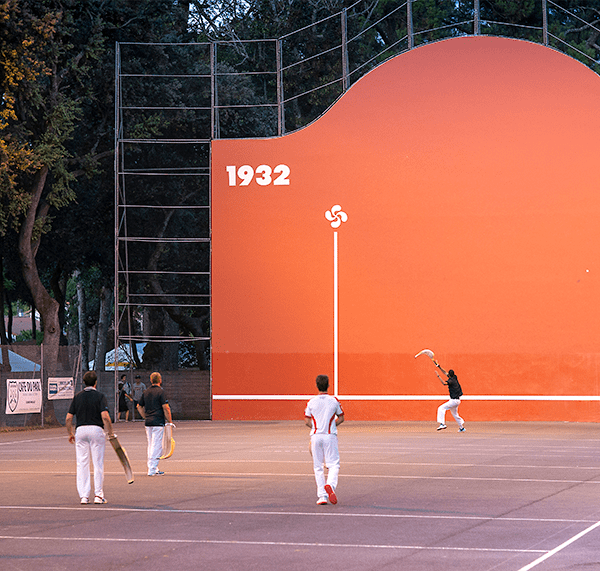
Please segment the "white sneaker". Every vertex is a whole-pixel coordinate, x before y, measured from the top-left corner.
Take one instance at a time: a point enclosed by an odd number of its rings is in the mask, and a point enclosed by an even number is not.
[[[327,505],[328,502],[326,498],[319,498],[316,503],[318,504],[316,505]]]
[[[81,504],[89,504],[89,501],[87,497],[82,497],[80,501]]]
[[[447,428],[448,427],[444,424],[440,424],[437,429],[439,431]]]
[[[107,501],[104,497],[96,496],[95,495],[94,503],[97,504],[106,504],[107,502]]]

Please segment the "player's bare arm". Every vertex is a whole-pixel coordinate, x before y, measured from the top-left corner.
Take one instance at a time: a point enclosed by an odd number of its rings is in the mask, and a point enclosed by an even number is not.
[[[114,435],[112,424],[108,411],[102,411],[101,414],[104,426],[104,429],[106,433],[109,437],[113,437]]]
[[[344,422],[344,414],[337,416],[335,423],[336,423],[336,426],[338,426],[342,423]]]
[[[139,413],[143,420],[144,418],[145,420],[145,409],[138,404],[136,407]]]
[[[163,410],[166,421],[170,424],[172,424],[172,418],[171,411],[170,407],[168,403],[166,403],[162,405]]]
[[[306,417],[305,415],[305,423],[307,427],[312,428],[312,419],[310,417]]]
[[[75,441],[75,434],[73,428],[73,421],[74,415],[70,413],[67,413],[65,423],[66,428],[69,436],[68,439],[70,443],[74,443]]]

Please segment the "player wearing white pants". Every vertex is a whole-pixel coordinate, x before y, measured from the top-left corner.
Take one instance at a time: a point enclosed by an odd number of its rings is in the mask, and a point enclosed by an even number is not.
[[[440,426],[445,425],[445,419],[446,411],[449,409],[460,429],[464,424],[464,420],[459,416],[458,411],[458,407],[462,401],[459,399],[451,399],[439,406],[437,410],[437,421]]]
[[[103,428],[93,425],[86,425],[77,427],[75,434],[76,459],[77,473],[77,488],[80,498],[89,498],[91,489],[90,472],[90,457],[92,462],[94,473],[94,483],[95,497],[104,498],[103,486],[104,474],[104,461],[106,438]]]
[[[338,399],[328,394],[329,380],[326,375],[318,375],[316,381],[319,394],[308,401],[305,411],[305,424],[311,428],[311,452],[313,459],[313,466],[317,488],[317,505],[325,505],[329,502],[337,504],[337,496],[335,492],[337,487],[340,463],[337,434],[337,426],[344,421],[344,414]],[[324,466],[328,469],[327,480],[325,480]]]
[[[333,490],[337,489],[340,464],[337,434],[313,434],[311,437],[311,449],[313,460],[313,466],[317,488],[317,498],[323,500],[328,497],[325,487],[327,485]],[[324,466],[328,469],[327,480],[325,480]]]
[[[148,476],[161,476],[165,473],[157,468],[159,463],[162,450],[162,441],[166,422],[172,424],[172,419],[171,410],[165,393],[161,386],[162,384],[162,378],[159,372],[153,372],[150,376],[151,386],[143,392],[137,405],[137,410],[145,421],[145,426],[147,438],[147,458]]]
[[[463,394],[462,389],[454,370],[450,369],[447,373],[438,363],[437,366],[447,378],[445,382],[440,376],[440,380],[442,384],[448,387],[450,399],[438,407],[437,412],[437,421],[439,424],[437,431],[446,429],[445,419],[446,411],[450,410],[459,427],[459,432],[465,432],[464,421],[458,414],[458,408],[461,402],[460,398]]]
[[[157,474],[159,461],[162,451],[162,445],[164,430],[164,425],[162,426],[145,426],[147,438],[147,459],[148,475]]]
[[[93,465],[95,494],[94,503],[103,504],[107,502],[104,496],[103,488],[104,472],[104,457],[106,441],[105,431],[109,437],[114,436],[106,396],[96,390],[97,376],[94,371],[88,371],[83,375],[84,389],[75,395],[71,403],[67,414],[65,423],[69,437],[69,442],[75,444],[76,458],[77,488],[82,504],[88,504],[90,500],[91,485],[90,474],[90,458]],[[76,430],[73,429],[73,422],[76,418]]]

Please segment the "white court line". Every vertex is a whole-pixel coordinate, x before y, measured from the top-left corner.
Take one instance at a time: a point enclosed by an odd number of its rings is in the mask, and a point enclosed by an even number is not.
[[[79,506],[0,506],[0,510],[53,511],[87,511],[94,509],[112,512],[135,513],[150,513],[208,515],[240,515],[273,517],[274,516],[291,516],[321,518],[343,518],[402,519],[449,520],[463,520],[483,522],[514,523],[552,523],[569,524],[592,523],[592,520],[569,519],[502,517],[430,514],[406,514],[372,513],[324,512],[319,511],[309,512],[238,510],[185,509],[175,508],[171,509],[161,508],[120,508],[104,506],[100,508],[83,507]],[[546,552],[539,548],[538,552]]]
[[[460,400],[483,401],[548,401],[569,402],[573,401],[594,402],[600,401],[600,395],[463,395]],[[448,400],[448,395],[352,395],[343,395],[335,395],[342,401],[417,401]],[[315,395],[267,394],[223,394],[212,396],[213,400],[237,400],[260,401],[307,401]]]
[[[567,470],[571,472],[580,471],[600,471],[600,466],[574,466],[513,464],[485,464],[463,463],[452,463],[452,468],[464,468],[491,469],[495,470],[502,469],[513,469],[546,471],[551,470]],[[270,464],[299,465],[303,466],[307,465],[307,460],[275,460],[253,459],[224,459],[220,460],[214,459],[170,459],[170,465],[189,464]],[[412,467],[419,467],[448,468],[448,463],[440,462],[381,462],[359,461],[344,461],[342,466],[392,466],[398,469]],[[3,463],[31,463],[36,464],[40,462],[39,458],[11,458],[3,459]],[[29,473],[25,469],[22,473]],[[169,474],[175,473],[169,470]]]
[[[0,442],[0,446],[11,445],[18,445],[26,443],[35,443],[44,441],[55,440],[66,440],[67,436],[62,435],[60,436],[51,437],[35,439],[17,440],[8,441],[4,442]]]
[[[185,544],[239,545],[250,546],[304,547],[350,548],[365,549],[400,550],[463,551],[476,552],[517,553],[538,553],[542,550],[463,547],[445,547],[406,545],[351,544],[292,542],[249,541],[233,540],[172,539],[161,539],[141,538],[137,539],[78,537],[61,538],[50,536],[6,536],[2,535],[0,540],[50,541],[55,544],[60,541],[69,542],[108,542],[112,544],[116,542],[123,543],[152,543]]]
[[[460,463],[452,463],[452,468],[479,468],[500,469],[504,468],[511,469],[551,470],[553,469],[574,471],[579,470],[589,470],[600,471],[600,466],[572,466],[542,465],[488,464]],[[222,460],[212,459],[176,459],[171,461],[186,464],[207,464],[212,463],[216,464],[225,463],[229,464],[236,463],[249,464],[247,463],[294,464],[306,465],[306,460],[275,460],[253,459],[226,459]],[[359,461],[344,461],[342,466],[358,466],[362,465],[373,466],[393,466],[398,468],[407,467],[442,467],[447,468],[449,464],[441,462],[381,462]],[[30,461],[38,462],[40,460],[34,459]]]
[[[529,564],[518,570],[521,571],[528,571],[544,561],[548,559],[568,546],[595,529],[600,526],[600,520],[594,524],[573,537],[565,542]]]
[[[453,476],[432,476],[410,475],[352,474],[344,474],[342,479],[367,478],[406,480],[463,481],[506,482],[531,483],[570,484],[600,484],[600,480],[573,480],[551,479],[519,478],[496,478]],[[183,472],[169,471],[167,475],[176,476],[209,476],[243,478],[266,477],[278,478],[285,477],[314,478],[314,474],[308,473],[275,473],[229,472],[205,472],[189,471]],[[75,471],[53,471],[1,470],[0,474],[11,475],[19,474],[42,475],[74,475]],[[133,474],[142,476],[147,473],[144,471],[138,471]],[[121,472],[105,472],[105,475],[121,474]]]

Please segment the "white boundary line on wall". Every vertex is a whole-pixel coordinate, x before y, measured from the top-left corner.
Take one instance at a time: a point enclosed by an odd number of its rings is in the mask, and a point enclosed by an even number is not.
[[[600,395],[468,395],[461,397],[461,400],[482,401],[577,401],[600,402]],[[448,394],[444,395],[337,395],[340,400],[351,401],[412,401],[443,400],[448,399]],[[247,400],[286,401],[301,401],[308,400],[315,395],[213,395],[213,400]]]

